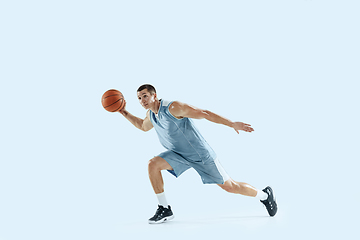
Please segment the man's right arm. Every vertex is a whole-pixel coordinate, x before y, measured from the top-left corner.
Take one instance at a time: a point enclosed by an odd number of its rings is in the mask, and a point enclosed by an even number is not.
[[[150,115],[149,111],[147,112],[146,117],[145,119],[142,119],[135,116],[131,114],[131,113],[124,109],[125,110],[119,112],[136,127],[141,130],[146,132],[147,131],[151,130],[153,127],[153,126],[150,120]]]

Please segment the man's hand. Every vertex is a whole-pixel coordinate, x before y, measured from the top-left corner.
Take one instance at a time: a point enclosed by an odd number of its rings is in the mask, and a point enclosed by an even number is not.
[[[233,127],[238,134],[239,134],[239,131],[237,130],[241,130],[247,132],[251,132],[255,130],[250,126],[252,125],[241,122],[234,122],[233,125]]]
[[[124,107],[120,110],[117,112],[119,112],[124,115],[124,114],[126,110],[126,102],[124,98],[125,103]]]

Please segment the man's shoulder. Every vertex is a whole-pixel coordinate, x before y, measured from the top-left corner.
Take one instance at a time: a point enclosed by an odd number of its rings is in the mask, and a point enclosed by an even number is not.
[[[168,107],[175,101],[163,100],[162,100],[162,106],[164,107]]]
[[[184,104],[178,101],[173,101],[173,103],[172,101],[168,107],[168,109],[171,115],[177,119],[182,119],[183,117],[181,116],[182,106]]]

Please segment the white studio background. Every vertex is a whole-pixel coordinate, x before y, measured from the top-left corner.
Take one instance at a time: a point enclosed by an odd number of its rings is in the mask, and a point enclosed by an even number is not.
[[[321,0],[262,1],[1,1],[0,6],[0,102],[1,106],[0,197],[0,240],[37,239],[156,239],[162,235],[177,239],[205,237],[216,239],[223,236],[278,239],[353,236],[358,223],[360,191],[358,187],[359,135],[359,88],[360,72],[359,1]],[[190,170],[177,180],[164,171],[165,189],[176,216],[173,222],[151,227],[146,220],[155,213],[157,202],[147,176],[147,161],[164,150],[158,141],[154,130],[144,133],[136,129],[120,115],[106,112],[100,104],[101,95],[110,88],[119,89],[125,95],[128,110],[136,116],[145,117],[145,112],[136,99],[136,89],[143,83],[154,84],[161,99],[178,100],[213,111],[230,119],[252,124],[256,132],[236,134],[234,130],[202,120],[196,120],[196,124],[217,153],[227,172],[236,180],[247,182],[258,188],[271,184],[278,197],[279,214],[270,219],[261,204],[253,199],[226,193],[216,186],[203,185],[194,171]]]

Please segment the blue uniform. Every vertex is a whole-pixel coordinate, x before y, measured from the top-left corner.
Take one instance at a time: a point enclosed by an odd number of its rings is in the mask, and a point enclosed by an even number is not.
[[[183,172],[192,167],[198,172],[202,179],[203,183],[212,183],[223,184],[229,177],[221,166],[214,151],[203,137],[194,124],[192,119],[188,118],[177,119],[170,113],[169,108],[172,102],[163,100],[160,100],[160,105],[158,114],[156,114],[150,110],[150,119],[158,135],[160,142],[167,150],[159,155],[158,156],[166,160],[174,170],[168,171],[178,178]]]

